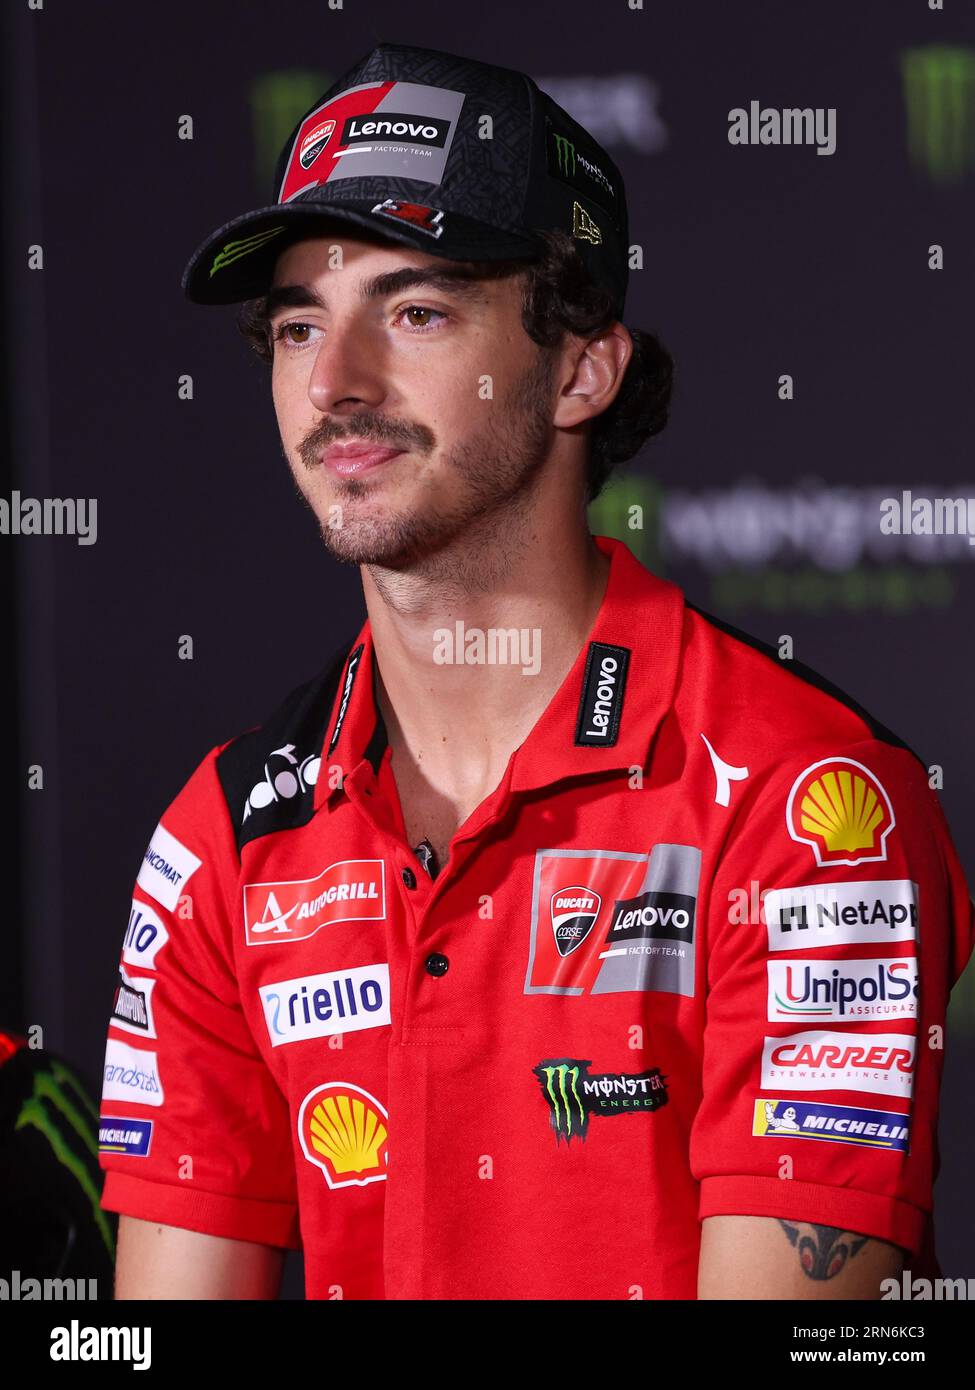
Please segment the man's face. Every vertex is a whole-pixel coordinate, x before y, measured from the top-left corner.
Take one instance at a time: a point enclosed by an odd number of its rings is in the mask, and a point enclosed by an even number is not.
[[[298,487],[317,517],[326,543],[337,559],[401,569],[444,548],[475,523],[483,541],[485,530],[501,535],[532,489],[551,447],[556,362],[527,336],[521,322],[521,276],[479,281],[451,277],[457,263],[368,237],[338,235],[302,240],[283,251],[276,265],[269,306],[273,349],[272,390],[283,449]]]

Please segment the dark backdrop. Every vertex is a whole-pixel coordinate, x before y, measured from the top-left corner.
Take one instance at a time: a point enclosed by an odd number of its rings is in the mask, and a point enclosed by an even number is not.
[[[0,537],[0,578],[8,627],[7,740],[10,799],[20,812],[10,838],[0,976],[0,1025],[43,1025],[45,1044],[70,1057],[97,1089],[117,956],[136,868],[159,815],[209,747],[256,723],[363,619],[358,573],[327,560],[309,513],[298,507],[279,447],[265,372],[234,333],[234,309],[203,309],[184,302],[177,282],[187,256],[213,227],[268,199],[274,155],[296,119],[344,68],[381,39],[443,48],[526,69],[609,147],[628,183],[632,241],[643,248],[643,268],[632,273],[627,323],[659,332],[678,362],[672,422],[593,513],[594,529],[613,530],[703,607],[771,642],[790,634],[797,658],[824,672],[943,772],[942,801],[971,879],[973,874],[973,547],[963,538],[881,537],[877,499],[901,492],[973,497],[972,217],[975,212],[975,12],[961,0],[858,0],[645,1],[458,4],[364,0],[333,11],[321,0],[173,0],[151,8],[121,0],[8,0],[4,14],[3,318],[9,495],[98,498],[98,543],[82,547],[70,536]],[[952,1002],[943,1114],[938,1246],[946,1275],[973,1273],[971,1066],[975,1060],[975,982],[969,969]],[[767,107],[836,107],[837,148],[730,146],[727,113],[754,100]],[[27,767],[43,766],[44,790],[26,791]],[[627,504],[644,506],[642,530],[626,528]],[[194,660],[176,659],[180,635],[193,636]],[[778,399],[781,375],[794,377],[794,400]],[[929,269],[929,247],[943,246],[944,269]],[[43,270],[27,268],[32,245],[43,246]],[[176,396],[182,375],[193,377],[193,400]],[[183,115],[193,116],[193,140],[177,136]]]

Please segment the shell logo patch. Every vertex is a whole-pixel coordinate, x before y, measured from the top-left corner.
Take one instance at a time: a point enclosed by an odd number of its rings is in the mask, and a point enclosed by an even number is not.
[[[303,1152],[307,1160],[322,1171],[331,1189],[386,1180],[388,1127],[388,1113],[376,1098],[366,1091],[350,1083],[333,1082],[321,1085],[310,1092],[303,1101],[298,1115],[298,1133]]]
[[[886,838],[895,825],[894,813],[887,792],[877,777],[866,767],[853,759],[834,757],[813,764],[802,772],[792,786],[786,808],[786,824],[792,838],[811,847],[819,867],[837,864],[854,865],[865,862],[887,859]]]

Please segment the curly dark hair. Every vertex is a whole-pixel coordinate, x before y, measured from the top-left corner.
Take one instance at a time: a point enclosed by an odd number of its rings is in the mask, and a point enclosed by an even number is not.
[[[586,338],[596,337],[618,320],[611,294],[595,284],[570,237],[563,230],[538,233],[545,246],[540,258],[534,261],[513,260],[464,262],[472,279],[492,279],[523,275],[522,322],[528,337],[545,349],[557,348],[567,333]],[[587,475],[587,502],[599,496],[615,466],[633,457],[647,440],[661,431],[667,423],[674,369],[672,357],[657,337],[647,331],[630,328],[634,349],[616,398],[608,409],[591,421]],[[237,328],[260,359],[269,366],[274,357],[265,297],[245,301],[237,316]]]

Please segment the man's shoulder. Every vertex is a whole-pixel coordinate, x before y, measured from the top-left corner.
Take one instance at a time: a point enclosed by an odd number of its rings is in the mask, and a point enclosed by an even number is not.
[[[274,830],[297,827],[312,818],[314,793],[336,697],[351,644],[344,641],[317,673],[291,690],[265,719],[212,750],[214,767],[233,825],[239,851],[249,840]]]
[[[870,742],[902,750],[920,763],[920,757],[908,743],[845,690],[823,674],[776,647],[689,603],[685,603],[684,653],[676,703],[688,720],[705,724],[757,762],[780,763],[785,759],[833,746]]]

